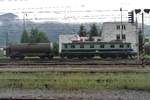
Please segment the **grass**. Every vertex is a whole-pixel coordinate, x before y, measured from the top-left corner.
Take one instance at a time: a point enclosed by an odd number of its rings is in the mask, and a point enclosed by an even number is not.
[[[62,73],[50,73],[46,72],[42,73],[12,73],[6,72],[8,73],[0,73],[0,88],[11,88],[30,89],[46,89],[65,90],[95,90],[114,89],[135,89],[150,90],[150,73],[70,73],[66,74]]]

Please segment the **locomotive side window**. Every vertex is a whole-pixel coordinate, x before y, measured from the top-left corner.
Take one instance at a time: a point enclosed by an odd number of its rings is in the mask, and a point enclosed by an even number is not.
[[[130,48],[130,44],[127,44],[127,48]]]
[[[102,44],[101,43],[100,48],[104,48],[104,44]]]
[[[68,47],[66,43],[64,46],[64,48],[67,48]]]
[[[73,44],[71,44],[71,48],[75,48],[75,45]]]
[[[84,44],[80,44],[80,48],[84,48]]]
[[[124,48],[124,45],[122,44],[120,44],[120,48]]]
[[[94,44],[90,44],[90,48],[94,48]]]
[[[115,48],[115,46],[116,45],[112,44],[111,43],[110,48]]]

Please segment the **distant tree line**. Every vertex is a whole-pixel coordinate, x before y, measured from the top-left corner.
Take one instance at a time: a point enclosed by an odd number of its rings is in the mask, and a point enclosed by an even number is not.
[[[101,30],[98,30],[96,24],[95,23],[90,26],[90,30],[88,31],[86,30],[84,25],[82,23],[80,26],[79,32],[78,33],[80,37],[85,37],[85,36],[89,37],[89,40],[92,40],[92,37],[95,36],[101,36]]]
[[[47,35],[46,37],[46,33],[40,31],[36,28],[32,28],[30,32],[26,32],[28,31],[24,30],[21,37],[21,43],[48,43],[49,41]]]
[[[28,31],[24,30],[21,37],[21,43],[49,43],[50,41],[49,42],[47,35],[46,37],[46,33],[42,32],[41,32],[36,28],[32,28],[30,32],[26,32]],[[53,48],[54,46],[53,53],[56,55],[60,54],[58,52],[58,46],[59,48],[58,43],[53,43]]]

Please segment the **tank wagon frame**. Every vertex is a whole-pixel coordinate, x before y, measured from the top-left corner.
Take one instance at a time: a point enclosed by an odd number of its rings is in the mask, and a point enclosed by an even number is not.
[[[51,59],[53,58],[53,44],[51,43],[24,43],[20,44],[15,45],[17,44],[14,45],[11,45],[6,48],[6,56],[10,57],[12,59],[17,59],[15,58],[23,59],[28,56],[29,57],[40,57],[42,59],[46,58]]]

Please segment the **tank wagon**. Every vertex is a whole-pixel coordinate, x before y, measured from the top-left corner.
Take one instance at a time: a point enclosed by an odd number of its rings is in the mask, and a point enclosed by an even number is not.
[[[42,59],[46,58],[51,59],[53,58],[53,43],[23,43],[21,44],[16,44],[18,45],[14,44],[16,45],[11,45],[6,48],[5,47],[6,55],[6,56],[10,57],[12,59],[17,59],[15,58],[23,59],[25,59],[23,58],[27,56],[34,57],[40,57]]]
[[[95,56],[101,56],[99,57],[104,58],[109,57],[114,58],[118,57],[125,58],[131,57],[136,55],[136,54],[131,47],[131,43],[115,42],[75,42],[73,43],[63,43],[62,45],[61,54],[60,54],[62,58],[66,57],[70,59],[72,58],[79,57],[77,58],[82,58],[86,57],[87,58],[91,58]]]

